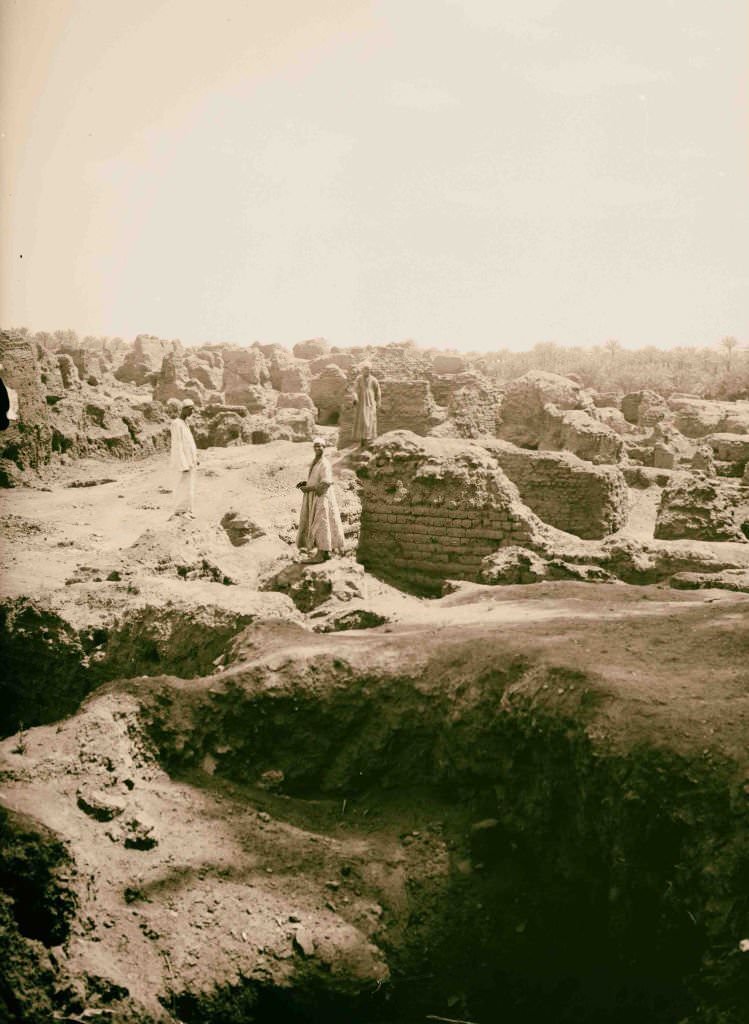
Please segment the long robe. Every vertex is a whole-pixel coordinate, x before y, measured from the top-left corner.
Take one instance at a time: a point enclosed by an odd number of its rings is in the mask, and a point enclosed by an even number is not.
[[[175,496],[175,512],[193,512],[194,507],[195,489],[197,470],[197,449],[191,430],[183,418],[176,418],[171,421],[170,427],[171,437],[171,463],[172,469],[177,470],[179,474],[174,492]]]
[[[170,422],[171,444],[171,462],[172,468],[181,472],[192,469],[197,468],[197,449],[191,430],[183,418],[175,418]]]
[[[5,430],[9,425],[9,419],[8,414],[10,407],[10,397],[9,392],[1,378],[0,379],[0,430]]]
[[[300,516],[297,545],[300,549],[316,549],[320,551],[343,551],[345,542],[342,523],[333,484],[333,476],[332,467],[327,457],[323,455],[311,464],[307,480],[307,486],[314,489],[304,493]]]
[[[356,400],[352,436],[355,441],[369,441],[377,437],[377,411],[381,398],[381,392],[379,382],[370,374],[367,378],[361,373],[357,378],[354,385],[354,396]]]

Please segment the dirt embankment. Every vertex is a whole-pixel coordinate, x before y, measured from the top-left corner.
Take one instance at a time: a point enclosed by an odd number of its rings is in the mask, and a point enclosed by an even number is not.
[[[47,959],[38,997],[66,1014],[104,1008],[117,1020],[237,1021],[244,1020],[413,1020],[428,1014],[481,1021],[739,1022],[746,995],[746,965],[738,944],[749,934],[746,894],[749,848],[746,739],[749,729],[747,598],[728,594],[709,604],[688,593],[668,604],[645,590],[562,584],[570,615],[510,626],[471,621],[442,629],[414,624],[335,636],[312,634],[297,624],[248,626],[227,648],[225,670],[194,680],[160,677],[110,684],[64,725],[41,728],[5,742],[4,801],[16,812],[33,814],[62,839],[77,868],[64,884],[74,913],[65,936],[34,936],[22,919],[13,923],[34,955]],[[711,650],[710,679],[701,667],[706,644]]]

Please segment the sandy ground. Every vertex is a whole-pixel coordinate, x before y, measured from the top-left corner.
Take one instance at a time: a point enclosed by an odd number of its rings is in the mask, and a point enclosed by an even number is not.
[[[210,602],[240,612],[246,605],[256,610],[259,581],[300,557],[294,544],[300,499],[294,483],[305,477],[311,456],[309,445],[275,442],[268,445],[210,449],[202,452],[196,500],[196,520],[192,523],[171,520],[174,478],[166,454],[131,464],[87,459],[55,470],[41,487],[5,491],[0,498],[3,513],[0,593],[3,597],[32,596],[46,599],[76,625],[110,614],[118,605],[145,604],[158,593],[159,599]],[[542,584],[520,587],[486,587],[465,583],[453,595],[436,601],[407,595],[365,574],[349,608],[364,607],[386,617],[391,624],[421,626],[493,621],[498,625],[560,617],[635,616],[658,607],[666,611],[688,608],[695,602],[734,601],[743,608],[742,597],[721,592],[676,593],[665,587],[651,588],[644,603],[625,599],[625,585],[610,586],[610,600],[602,602],[584,587]],[[139,564],[173,542],[183,551],[203,545],[240,585],[232,588],[202,579],[179,580],[153,572],[153,564]],[[658,490],[632,490],[630,518],[618,536],[645,539],[652,535]],[[249,516],[266,534],[242,548],[232,548],[218,523],[230,508]],[[140,594],[133,597],[124,585],[102,582],[110,569],[136,572]],[[719,544],[700,547],[727,553],[740,564],[749,564],[749,545]],[[344,574],[353,559],[353,553],[337,563]],[[346,467],[340,455],[332,453],[337,472]]]
[[[5,491],[1,499],[6,527],[2,588],[6,595],[35,593],[41,584],[51,588],[63,585],[83,557],[120,551],[129,547],[147,530],[170,529],[175,477],[164,454],[147,460],[125,463],[84,460],[58,470],[47,480],[45,488]],[[262,539],[243,553],[248,573],[289,548],[288,540],[278,545],[278,532],[286,534],[293,528],[300,499],[293,485],[304,476],[311,457],[309,446],[275,442],[265,446],[211,449],[200,453],[201,462],[196,497],[197,526],[216,528],[224,512],[233,509],[248,515],[272,536],[268,542]],[[112,482],[89,485],[104,479]],[[40,554],[44,556],[43,568],[39,562]]]

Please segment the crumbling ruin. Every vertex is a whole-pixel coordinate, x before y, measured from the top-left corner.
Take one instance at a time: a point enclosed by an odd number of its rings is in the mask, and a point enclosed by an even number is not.
[[[310,439],[319,427],[338,428],[338,449],[349,448],[353,418],[352,385],[362,360],[368,359],[381,385],[380,435],[402,430],[424,438],[479,440],[518,491],[523,504],[545,524],[585,539],[604,539],[624,526],[627,515],[626,485],[664,487],[675,473],[697,472],[709,478],[737,480],[736,488],[722,488],[735,529],[716,529],[711,513],[677,526],[665,495],[655,535],[701,539],[742,536],[742,481],[749,472],[749,402],[716,402],[678,394],[666,397],[647,389],[623,395],[595,393],[575,377],[534,370],[506,382],[488,377],[486,358],[421,350],[410,343],[342,350],[330,347],[322,338],[300,342],[291,353],[279,345],[210,345],[187,349],[179,343],[141,335],[130,346],[118,339],[75,342],[65,336],[47,345],[5,332],[0,337],[0,350],[20,397],[21,421],[2,437],[0,484],[15,485],[50,463],[88,455],[124,458],[154,453],[167,446],[168,422],[164,406],[168,398],[191,399],[197,410],[190,423],[200,449]],[[693,499],[699,506],[701,491],[692,488]]]
[[[480,580],[484,558],[507,546],[544,546],[545,524],[582,538],[602,538],[617,531],[626,522],[628,491],[622,473],[616,468],[595,466],[567,453],[527,451],[507,442],[425,438],[399,430],[379,438],[360,471],[362,511],[359,559],[372,573],[435,591],[447,579]]]
[[[674,475],[662,492],[657,514],[654,536],[660,539],[670,539],[695,538],[713,541],[742,541],[749,538],[749,495],[742,498],[736,483],[698,473],[692,474],[684,472]]]
[[[374,446],[372,458],[360,472],[362,484],[362,515],[358,557],[367,570],[433,591],[447,578],[479,579],[482,559],[503,545],[528,543],[540,534],[541,522],[523,505],[518,492],[490,452],[475,443],[455,440],[420,438],[411,433],[397,431],[383,437]]]

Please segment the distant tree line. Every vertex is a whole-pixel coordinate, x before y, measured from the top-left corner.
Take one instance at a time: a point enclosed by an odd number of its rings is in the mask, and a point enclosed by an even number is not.
[[[712,347],[681,347],[663,349],[652,346],[636,349],[626,349],[614,339],[595,347],[565,347],[552,342],[538,343],[530,351],[518,352],[502,350],[483,355],[483,361],[489,374],[500,380],[514,378],[532,369],[565,375],[576,374],[585,386],[601,392],[629,392],[650,388],[666,397],[678,391],[716,399],[749,399],[749,347],[740,345],[735,337],[726,337]]]
[[[474,353],[469,358],[476,361],[488,375],[500,381],[515,378],[530,370],[542,370],[563,375],[575,374],[585,386],[604,392],[629,392],[650,388],[666,397],[678,391],[715,399],[749,399],[749,346],[740,344],[734,336],[727,336],[711,347],[680,347],[664,349],[653,346],[628,350],[612,338],[601,345],[589,347],[567,347],[551,342],[539,342],[526,352],[500,349],[486,353]],[[122,344],[122,338],[87,335],[82,338],[72,329],[33,333],[23,327],[12,329],[53,351],[63,348],[93,348]],[[405,347],[418,347],[411,341],[402,343]]]
[[[86,335],[81,338],[76,331],[71,329],[57,330],[53,332],[40,331],[32,332],[26,327],[10,328],[11,331],[42,345],[50,351],[56,351],[66,348],[85,348],[100,349],[107,343],[114,345],[123,343],[123,339],[118,337]]]

